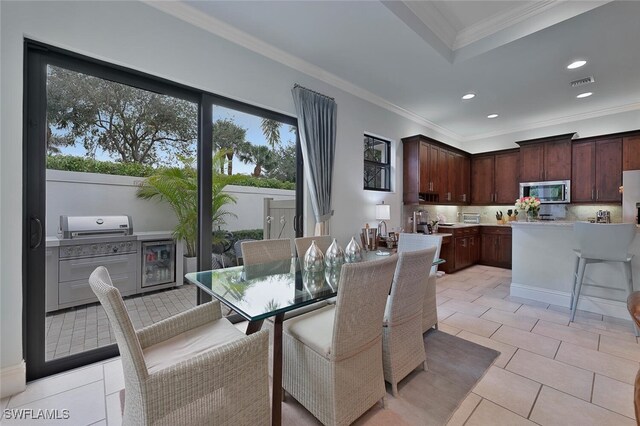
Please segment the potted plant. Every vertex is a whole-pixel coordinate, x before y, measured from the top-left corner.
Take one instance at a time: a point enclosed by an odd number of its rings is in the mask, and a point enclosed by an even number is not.
[[[180,157],[183,167],[173,167],[161,168],[154,174],[143,181],[137,191],[137,196],[142,199],[163,201],[168,203],[176,215],[178,222],[173,232],[174,239],[184,242],[184,273],[195,271],[197,262],[196,253],[198,209],[198,190],[197,171],[194,165],[195,159]],[[212,215],[211,219],[214,226],[223,225],[227,216],[236,216],[232,213],[227,211],[223,207],[228,204],[237,202],[234,197],[222,191],[227,183],[218,179],[221,162],[225,160],[225,152],[219,152],[214,155],[212,169]]]

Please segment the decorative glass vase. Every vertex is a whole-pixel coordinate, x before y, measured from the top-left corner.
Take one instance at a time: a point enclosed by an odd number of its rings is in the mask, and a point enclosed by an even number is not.
[[[360,247],[353,236],[352,238],[348,244],[345,249],[345,261],[348,263],[354,263],[358,262],[362,260],[362,252]]]
[[[333,268],[339,266],[344,263],[345,259],[345,254],[342,248],[338,244],[336,239],[334,237],[332,244],[328,248],[325,254],[324,258],[325,264],[327,268]]]
[[[318,272],[323,271],[324,267],[324,256],[321,250],[319,249],[314,240],[309,248],[306,253],[304,259],[304,270],[310,272]]]
[[[527,214],[527,222],[534,222],[538,220],[538,210],[535,210],[531,209],[526,212]]]

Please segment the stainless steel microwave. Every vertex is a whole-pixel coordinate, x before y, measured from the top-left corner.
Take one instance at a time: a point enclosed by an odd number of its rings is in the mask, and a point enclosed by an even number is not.
[[[570,180],[563,180],[561,181],[555,181],[533,182],[520,183],[520,197],[534,196],[540,199],[540,202],[549,204],[556,203],[570,203],[571,184]]]

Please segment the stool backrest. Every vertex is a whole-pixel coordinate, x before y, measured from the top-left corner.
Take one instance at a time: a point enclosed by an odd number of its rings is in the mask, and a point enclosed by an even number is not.
[[[617,261],[625,261],[628,256],[630,246],[637,233],[635,224],[631,223],[617,224],[597,224],[582,222],[578,222],[574,224],[574,234],[583,257],[606,260]]]

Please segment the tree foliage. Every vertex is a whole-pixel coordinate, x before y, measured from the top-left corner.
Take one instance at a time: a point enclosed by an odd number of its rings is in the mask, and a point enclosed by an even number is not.
[[[281,123],[277,121],[272,119],[262,118],[261,123],[261,129],[265,137],[268,144],[270,145],[272,150],[275,150],[276,145],[279,145],[281,141],[280,134],[280,129]]]
[[[156,164],[167,163],[168,159],[180,156],[193,156],[197,134],[197,105],[181,99],[155,93],[50,65],[48,69],[47,91],[48,119],[49,128],[47,142],[50,154],[56,152],[60,147],[74,145],[80,140],[90,157],[94,157],[99,149],[125,163]]]
[[[293,143],[288,145],[279,147],[273,154],[273,166],[267,170],[266,177],[279,180],[286,182],[296,182],[297,167],[296,158],[296,147]]]
[[[231,119],[218,119],[213,124],[213,141],[214,149],[225,154],[227,159],[227,175],[233,175],[233,161],[234,155],[240,151],[246,143],[246,130],[233,122]],[[224,162],[220,166],[220,172],[224,173]]]
[[[252,176],[257,177],[261,177],[264,169],[269,170],[275,167],[276,156],[274,154],[267,146],[261,145],[254,145],[250,143],[246,143],[241,149],[239,153],[239,159],[246,164],[253,164],[254,168]]]

